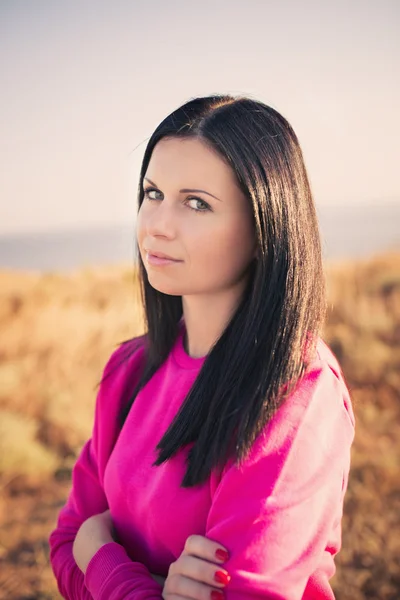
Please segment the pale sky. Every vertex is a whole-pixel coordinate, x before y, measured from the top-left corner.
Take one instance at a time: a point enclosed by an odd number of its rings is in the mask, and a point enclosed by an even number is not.
[[[300,139],[317,205],[400,202],[400,0],[291,0],[204,0],[195,3],[188,0],[37,1],[0,0],[0,234],[82,228],[131,222],[135,219],[137,174],[146,141],[160,121],[175,108],[192,97],[214,93],[248,94],[276,108],[290,121]]]

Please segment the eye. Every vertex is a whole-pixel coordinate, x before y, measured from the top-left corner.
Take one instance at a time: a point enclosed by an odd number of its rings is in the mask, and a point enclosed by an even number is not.
[[[207,212],[211,210],[211,208],[208,203],[201,199],[197,197],[192,197],[187,198],[185,202],[188,206],[189,209],[194,211],[198,213],[203,213]],[[144,198],[145,197],[151,201],[156,201],[161,198],[156,198],[151,196],[152,193],[163,195],[158,189],[150,187],[143,189]],[[190,202],[200,203],[202,205],[199,209],[192,206],[190,206]]]
[[[157,193],[162,194],[160,191],[154,188],[147,188],[145,189],[144,190],[144,196],[148,198],[150,200],[157,200],[157,198],[152,197],[151,198],[150,193],[154,192]]]
[[[200,207],[200,209],[189,206],[189,208],[196,211],[197,212],[205,212],[209,210],[210,208],[208,204],[204,201],[199,198],[193,197],[187,199],[187,203],[194,202],[196,203],[197,202],[203,205],[203,208]]]

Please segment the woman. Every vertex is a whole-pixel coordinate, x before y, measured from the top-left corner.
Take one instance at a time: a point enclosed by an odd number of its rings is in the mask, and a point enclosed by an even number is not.
[[[84,447],[74,467],[71,492],[50,537],[51,563],[64,598],[200,600],[205,598],[293,600],[334,598],[329,581],[335,571],[334,558],[340,547],[343,500],[347,485],[355,423],[348,390],[336,358],[320,337],[326,309],[325,286],[317,218],[300,147],[290,124],[275,110],[250,98],[220,96],[193,99],[173,112],[156,128],[147,145],[140,174],[137,237],[142,295],[147,325],[145,334],[120,345],[109,358],[98,392],[92,437]]]

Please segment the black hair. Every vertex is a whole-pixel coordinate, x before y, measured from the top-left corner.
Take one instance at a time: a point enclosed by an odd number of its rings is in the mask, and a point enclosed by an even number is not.
[[[207,355],[195,381],[175,418],[157,445],[158,457],[153,465],[159,465],[171,458],[181,448],[193,443],[187,455],[187,468],[181,486],[188,487],[204,482],[213,469],[222,469],[230,457],[238,464],[245,458],[255,439],[304,374],[313,358],[326,313],[326,294],[318,220],[303,157],[297,137],[287,120],[274,109],[257,100],[241,96],[216,95],[191,99],[175,110],[160,123],[148,141],[141,168],[138,194],[139,210],[143,200],[143,179],[156,144],[163,138],[194,138],[200,140],[220,155],[231,166],[239,186],[252,206],[259,255],[249,265],[250,277],[238,307],[220,336]],[[182,297],[162,293],[150,285],[145,267],[138,251],[140,286],[146,324],[144,364],[139,381],[121,411],[120,422],[122,426],[139,391],[150,379],[168,356],[176,340],[182,315]]]

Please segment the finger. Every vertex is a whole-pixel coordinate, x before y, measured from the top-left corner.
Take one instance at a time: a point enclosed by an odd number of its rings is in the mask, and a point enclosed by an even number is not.
[[[231,578],[228,572],[220,566],[216,565],[215,564],[191,555],[182,555],[176,562],[171,564],[169,569],[168,576],[179,575],[207,584],[210,586],[223,587],[228,584]]]
[[[226,562],[229,558],[229,554],[226,548],[220,544],[204,536],[196,535],[195,534],[189,536],[186,541],[183,554],[190,554],[214,562],[221,563]]]
[[[222,591],[199,582],[178,574],[167,578],[166,584],[164,588],[164,592],[168,600],[170,600],[169,595],[174,595],[183,596],[192,600],[210,600],[211,598],[217,600],[223,600],[224,596]]]

